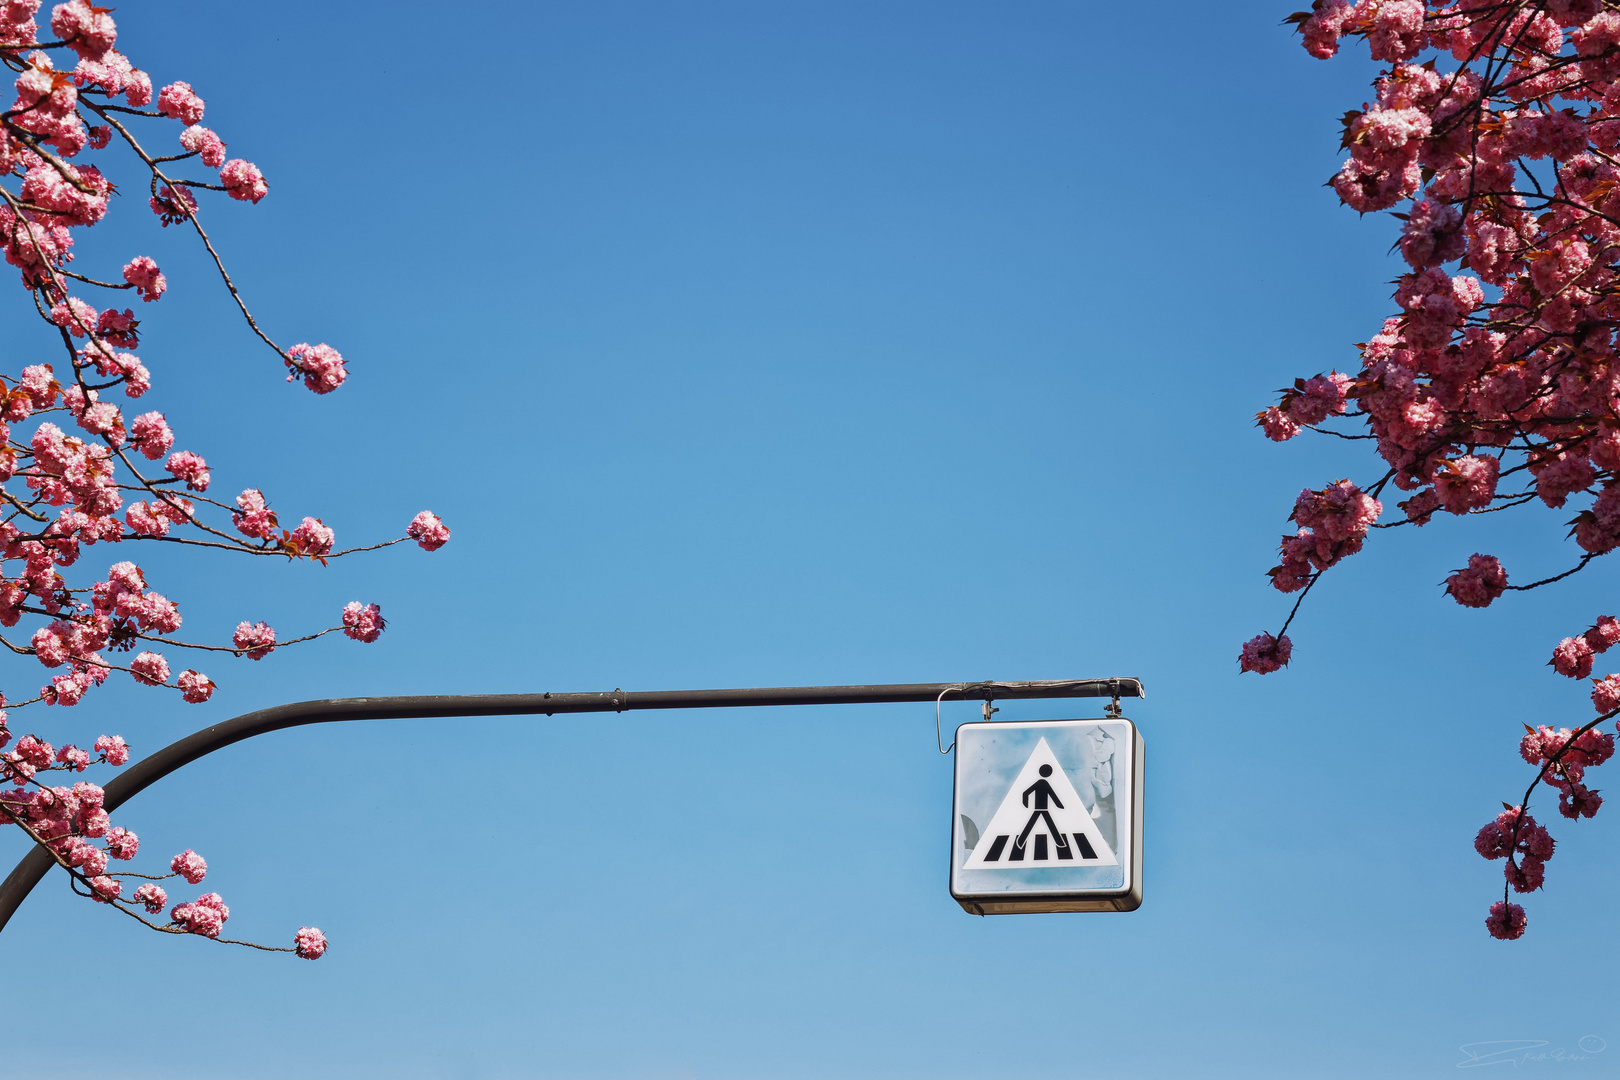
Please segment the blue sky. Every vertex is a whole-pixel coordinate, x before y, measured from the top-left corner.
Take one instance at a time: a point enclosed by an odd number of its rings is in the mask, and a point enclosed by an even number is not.
[[[199,849],[241,935],[277,941],[312,923],[334,941],[317,965],[138,932],[47,881],[8,927],[10,1061],[17,1074],[102,1075],[108,1054],[129,1077],[1426,1077],[1452,1074],[1466,1044],[1519,1039],[1536,1054],[1616,1043],[1582,1060],[1527,1060],[1521,1068],[1603,1076],[1620,1050],[1612,913],[1617,811],[1554,829],[1560,845],[1520,943],[1490,941],[1481,923],[1501,877],[1471,850],[1472,833],[1528,781],[1514,750],[1522,722],[1567,724],[1588,714],[1582,689],[1544,668],[1552,644],[1613,610],[1614,569],[1599,563],[1567,587],[1460,610],[1437,584],[1474,551],[1497,553],[1519,581],[1573,563],[1558,511],[1386,533],[1323,581],[1296,625],[1293,667],[1267,679],[1237,674],[1238,645],[1286,613],[1263,576],[1297,490],[1375,471],[1356,446],[1263,441],[1251,419],[1293,377],[1347,365],[1389,309],[1391,221],[1345,211],[1321,184],[1337,166],[1338,115],[1369,98],[1370,62],[1309,60],[1274,4],[514,4],[122,4],[120,44],[161,83],[186,78],[208,102],[207,122],[270,178],[263,204],[210,206],[216,239],[266,327],[284,343],[330,341],[350,360],[351,382],[326,399],[286,385],[179,230],[159,230],[136,194],[80,245],[85,267],[154,255],[172,291],[142,313],[154,400],[227,492],[260,485],[285,518],[317,513],[346,541],[394,536],[424,506],[456,530],[438,554],[400,548],[328,567],[142,559],[195,631],[223,637],[243,617],[314,629],[352,598],[381,602],[390,629],[374,647],[342,640],[207,669],[222,689],[203,707],[119,683],[37,724],[57,740],[116,730],[142,754],[203,725],[283,700],[351,695],[1141,676],[1150,696],[1127,709],[1147,739],[1145,905],[1133,914],[972,918],[947,895],[951,776],[926,705],[351,725],[270,735],[185,769],[121,812],[152,854]],[[1090,704],[1005,703],[1002,720],[1096,714]],[[46,337],[7,334],[7,371],[49,357]],[[3,318],[24,326],[23,293],[11,289]],[[974,706],[946,703],[947,724],[976,718]]]

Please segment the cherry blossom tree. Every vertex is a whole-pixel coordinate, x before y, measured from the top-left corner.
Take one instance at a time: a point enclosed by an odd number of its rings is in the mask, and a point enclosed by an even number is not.
[[[311,516],[286,529],[262,491],[249,487],[229,502],[208,495],[215,479],[203,455],[176,447],[176,435],[160,410],[129,416],[112,395],[138,400],[153,390],[153,375],[133,350],[141,347],[140,319],[105,298],[121,292],[143,305],[161,300],[168,282],[153,258],[135,254],[116,272],[80,265],[73,256],[76,237],[102,220],[120,195],[88,156],[121,153],[150,180],[146,203],[160,224],[193,232],[215,266],[249,330],[278,355],[288,378],[321,395],[339,389],[348,375],[342,356],[328,344],[279,346],[252,316],[201,221],[201,201],[216,192],[251,205],[267,197],[268,181],[250,161],[228,157],[226,141],[203,124],[205,101],[183,80],[161,86],[116,48],[117,30],[109,10],[81,0],[55,5],[43,27],[39,0],[0,0],[0,60],[15,77],[16,101],[0,115],[0,245],[30,296],[42,328],[39,347],[63,350],[0,379],[0,644],[28,667],[43,665],[40,689],[0,697],[0,826],[15,825],[51,854],[76,892],[159,931],[220,940],[230,910],[216,892],[171,906],[163,880],[203,881],[207,862],[190,849],[172,858],[167,873],[145,874],[112,869],[137,857],[138,835],[108,818],[101,787],[85,780],[53,787],[49,774],[122,766],[132,753],[124,738],[112,734],[56,746],[32,731],[13,740],[11,713],[33,708],[41,726],[64,727],[53,711],[77,705],[116,671],[194,704],[209,700],[217,685],[197,668],[172,666],[170,656],[220,654],[260,661],[278,649],[335,633],[373,643],[386,625],[376,603],[349,602],[334,625],[285,639],[263,621],[243,620],[228,643],[182,639],[180,605],[155,588],[134,559],[136,544],[173,544],[201,559],[227,554],[320,562],[413,539],[429,552],[444,545],[450,532],[432,512],[422,511],[398,539],[340,550],[332,529]],[[328,948],[321,930],[304,926],[284,951],[315,960]],[[74,573],[87,565],[106,566],[86,549],[123,544],[107,570]],[[21,351],[24,336],[8,333],[8,342]]]
[[[1288,664],[1293,646],[1285,631],[1321,574],[1361,549],[1373,529],[1425,526],[1438,513],[1472,517],[1539,503],[1570,510],[1571,566],[1534,581],[1514,584],[1496,556],[1475,553],[1447,579],[1445,592],[1463,607],[1485,608],[1508,592],[1538,588],[1566,579],[1620,546],[1620,360],[1615,353],[1620,300],[1620,5],[1608,0],[1316,0],[1313,10],[1290,16],[1311,56],[1332,58],[1345,38],[1361,38],[1384,68],[1374,82],[1375,101],[1343,116],[1343,145],[1350,155],[1330,183],[1344,204],[1361,214],[1398,209],[1397,248],[1408,269],[1396,282],[1393,313],[1360,349],[1359,370],[1300,378],[1257,418],[1267,437],[1282,443],[1307,429],[1373,445],[1382,460],[1370,485],[1341,480],[1297,497],[1270,582],[1296,599],[1278,632],[1259,634],[1242,647],[1240,668],[1265,675]],[[1560,814],[1572,821],[1595,816],[1603,801],[1585,773],[1613,756],[1615,736],[1599,727],[1620,714],[1620,674],[1593,680],[1594,717],[1571,728],[1527,727],[1519,751],[1535,772],[1524,795],[1481,829],[1474,845],[1482,857],[1506,860],[1503,894],[1485,920],[1490,935],[1511,940],[1525,933],[1526,914],[1510,896],[1540,889],[1555,840],[1528,812],[1532,797],[1542,785],[1557,791]],[[1556,645],[1549,664],[1562,676],[1587,680],[1597,656],[1620,642],[1620,621],[1604,616]],[[1388,499],[1397,499],[1398,516],[1381,521]]]

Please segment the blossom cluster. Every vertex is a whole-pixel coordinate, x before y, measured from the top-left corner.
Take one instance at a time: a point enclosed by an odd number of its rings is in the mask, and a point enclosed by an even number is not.
[[[169,902],[168,891],[157,882],[177,877],[194,886],[207,876],[207,861],[190,848],[172,857],[167,874],[155,875],[116,870],[112,864],[130,862],[140,851],[140,839],[134,832],[111,822],[103,787],[81,779],[70,786],[49,786],[39,777],[52,771],[83,772],[92,764],[123,765],[129,760],[129,745],[119,736],[100,735],[94,743],[94,755],[71,744],[56,748],[32,733],[17,738],[14,748],[0,755],[0,782],[10,782],[13,787],[0,787],[0,825],[16,825],[47,850],[66,871],[76,891],[98,903],[114,906],[156,929],[218,939],[231,912],[218,893],[211,892],[171,908],[163,924],[144,917],[162,915]],[[325,952],[325,938],[318,929],[301,928],[288,951],[311,960]],[[11,743],[6,714],[0,709],[0,749]],[[124,895],[132,877],[143,882]]]
[[[1600,794],[1586,785],[1586,771],[1609,760],[1615,752],[1615,734],[1597,731],[1597,723],[1620,712],[1620,675],[1594,681],[1592,700],[1601,716],[1578,729],[1526,726],[1519,752],[1525,761],[1538,769],[1532,790],[1541,783],[1559,792],[1558,812],[1570,820],[1593,817],[1604,803]],[[1546,863],[1554,852],[1555,840],[1526,811],[1526,803],[1510,807],[1482,828],[1474,841],[1477,853],[1488,859],[1507,859],[1504,869],[1507,884],[1502,901],[1493,905],[1486,923],[1489,933],[1502,940],[1522,936],[1528,921],[1522,907],[1507,900],[1507,889],[1524,894],[1543,887]],[[1620,641],[1620,621],[1606,615],[1580,637],[1566,638],[1555,648],[1551,664],[1562,674],[1582,679],[1591,673],[1593,657]]]
[[[1304,596],[1325,571],[1359,550],[1370,528],[1424,527],[1438,514],[1466,517],[1537,503],[1567,512],[1573,567],[1524,584],[1513,583],[1498,557],[1477,551],[1445,579],[1445,593],[1465,608],[1486,608],[1507,592],[1552,584],[1620,546],[1620,155],[1620,8],[1592,0],[1316,0],[1311,10],[1291,15],[1308,54],[1328,59],[1348,40],[1360,38],[1383,68],[1373,83],[1373,99],[1342,118],[1343,163],[1328,184],[1346,206],[1362,214],[1391,210],[1399,223],[1394,247],[1405,266],[1394,284],[1391,313],[1340,371],[1298,379],[1255,418],[1266,437],[1281,443],[1314,428],[1369,440],[1382,459],[1379,478],[1362,490],[1348,481],[1302,495],[1294,509],[1297,532],[1283,538],[1271,585],[1296,597],[1280,632],[1257,635],[1241,649],[1240,669],[1265,674],[1288,663],[1294,645],[1285,634]],[[1612,752],[1612,738],[1588,725],[1573,733],[1544,727],[1526,734],[1523,755],[1559,793],[1561,814],[1572,819],[1591,816],[1602,802],[1581,777]],[[1620,638],[1620,625],[1601,620],[1592,630],[1558,644],[1550,664],[1562,675],[1586,679],[1594,657]],[[1508,862],[1508,884],[1522,893],[1540,886],[1545,854],[1485,845]],[[1504,895],[1487,924],[1496,937],[1516,937],[1525,930],[1524,912]],[[1620,676],[1596,682],[1592,701],[1604,715],[1620,707]],[[1515,818],[1510,830],[1517,844],[1541,835]],[[1400,492],[1395,521],[1378,521],[1392,492]]]
[[[262,660],[279,648],[339,631],[362,643],[376,642],[386,625],[377,604],[353,601],[326,628],[288,638],[260,619],[243,618],[227,643],[181,639],[181,605],[151,584],[135,558],[94,559],[87,549],[99,544],[165,543],[323,563],[342,554],[334,530],[315,515],[286,530],[263,490],[250,486],[229,502],[209,493],[215,477],[204,456],[183,443],[163,411],[147,407],[155,383],[135,309],[105,299],[122,291],[147,304],[162,301],[170,282],[155,259],[139,253],[105,271],[84,272],[75,258],[78,232],[103,220],[120,195],[92,159],[113,147],[133,157],[147,178],[146,203],[162,224],[193,231],[224,274],[199,215],[208,192],[253,205],[268,197],[269,183],[253,162],[229,155],[226,139],[205,123],[206,101],[184,80],[159,85],[120,51],[111,9],[73,0],[42,12],[40,0],[0,0],[0,61],[12,76],[16,99],[0,116],[0,250],[61,353],[0,373],[0,643],[43,667],[38,692],[16,695],[7,707],[73,707],[117,671],[141,685],[168,688],[193,705],[210,700],[217,684],[199,669],[175,661],[179,653],[210,652]],[[119,875],[106,873],[108,861],[133,857],[139,845],[133,833],[108,827],[99,787],[48,788],[34,778],[40,771],[122,765],[129,757],[122,739],[97,739],[95,756],[68,745],[58,751],[30,733],[0,758],[0,823],[17,824],[49,849],[88,897],[157,914],[168,901],[162,887],[148,883],[126,898]],[[274,349],[290,378],[323,395],[341,387],[349,375],[343,356],[328,343],[276,346],[242,305],[250,330]],[[217,938],[230,910],[211,892],[171,910],[166,928]],[[436,515],[423,510],[397,539],[350,550],[367,550],[413,540],[429,552],[445,545],[450,532]],[[327,948],[321,932],[305,928],[293,949],[314,959]],[[205,866],[187,852],[171,870],[195,885]],[[0,749],[12,739],[0,709]]]

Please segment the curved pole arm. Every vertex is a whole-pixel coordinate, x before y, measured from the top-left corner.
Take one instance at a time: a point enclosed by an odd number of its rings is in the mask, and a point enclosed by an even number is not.
[[[912,684],[626,692],[413,696],[329,699],[286,704],[256,711],[210,726],[173,743],[127,768],[105,786],[104,808],[109,812],[182,766],[232,744],[273,731],[312,724],[360,720],[553,714],[691,708],[914,702],[934,701],[947,692],[967,701],[1083,697],[1146,697],[1141,681],[1132,677],[1111,679]],[[0,884],[0,931],[6,926],[18,907],[55,863],[47,849],[36,845]]]

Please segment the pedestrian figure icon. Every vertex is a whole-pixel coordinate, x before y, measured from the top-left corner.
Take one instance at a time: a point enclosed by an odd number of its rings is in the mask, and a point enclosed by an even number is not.
[[[1045,739],[1041,739],[1022,769],[964,865],[968,869],[1018,869],[1060,865],[1087,866],[1118,865],[1114,853],[1099,832],[1089,810],[1058,763]]]
[[[1065,808],[1047,779],[1053,772],[1051,764],[1042,764],[1039,769],[1040,778],[1022,792],[1022,804],[1029,808],[1032,794],[1034,798],[1033,811],[1022,831],[1014,841],[1008,862],[1024,860],[1028,838],[1038,823],[1044,823],[1046,832],[1035,835],[1034,861],[1048,861],[1047,841],[1049,835],[1054,842],[1057,858],[1061,860],[1073,860],[1074,856],[1063,831],[1058,828],[1049,813],[1048,802],[1059,809]],[[1078,839],[1081,846],[1089,847],[1082,834]],[[1094,851],[1086,857],[1096,858]]]

